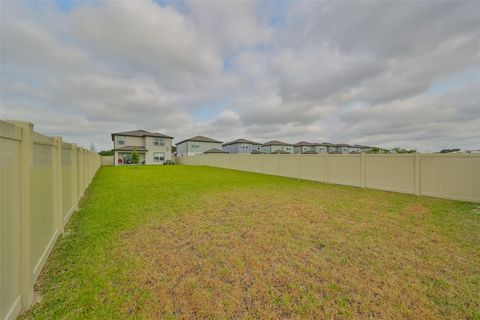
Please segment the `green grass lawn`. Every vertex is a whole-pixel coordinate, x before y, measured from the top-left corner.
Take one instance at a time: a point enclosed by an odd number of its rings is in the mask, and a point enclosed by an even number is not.
[[[303,319],[307,318],[460,319],[480,319],[480,208],[476,204],[334,185],[207,167],[182,166],[103,167],[97,174],[81,204],[81,209],[72,216],[64,235],[57,243],[35,287],[41,299],[23,318],[106,319],[120,318],[181,319]]]

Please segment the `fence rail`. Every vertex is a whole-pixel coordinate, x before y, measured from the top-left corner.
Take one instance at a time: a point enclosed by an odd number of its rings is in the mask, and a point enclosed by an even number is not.
[[[76,145],[63,142],[61,137],[50,137],[34,132],[32,123],[0,121],[0,238],[0,319],[15,319],[22,309],[27,309],[33,301],[33,287],[58,236],[62,234],[66,223],[77,207],[79,201],[100,166],[100,156]]]
[[[201,155],[177,158],[177,163],[187,165],[203,165],[254,172],[352,186],[443,198],[475,202],[480,202],[480,154],[425,154],[416,153],[412,154],[320,154],[316,155],[296,154],[292,155],[274,154],[247,155],[219,154]]]

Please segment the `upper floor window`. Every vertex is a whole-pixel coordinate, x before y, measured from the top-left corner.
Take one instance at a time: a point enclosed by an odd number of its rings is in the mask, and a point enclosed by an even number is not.
[[[153,138],[154,144],[154,145],[163,146],[164,146],[164,140],[163,138],[155,137]]]
[[[123,136],[118,136],[117,139],[119,145],[124,145],[125,143],[125,137]]]

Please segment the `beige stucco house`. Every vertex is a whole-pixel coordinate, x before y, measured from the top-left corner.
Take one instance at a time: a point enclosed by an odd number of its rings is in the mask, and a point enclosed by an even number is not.
[[[139,155],[139,164],[161,165],[172,160],[172,137],[159,133],[142,130],[136,130],[134,131],[120,132],[111,134],[112,140],[114,144],[114,164],[119,165],[130,164],[132,159],[131,156],[133,151],[136,150]]]
[[[222,141],[220,141],[203,136],[197,136],[184,140],[176,144],[176,149],[177,157],[189,156],[202,154],[206,151],[213,149],[217,149],[222,150]]]

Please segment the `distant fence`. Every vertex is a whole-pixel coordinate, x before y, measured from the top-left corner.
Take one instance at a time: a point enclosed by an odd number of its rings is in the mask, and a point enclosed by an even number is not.
[[[77,205],[100,165],[100,156],[76,145],[63,142],[61,137],[50,137],[34,132],[32,124],[21,122],[6,122],[0,120],[0,179],[1,183],[0,220],[0,319],[15,319],[21,310],[29,308],[33,299],[33,286],[58,236],[63,233],[64,226],[73,212],[77,209]]]
[[[109,166],[114,165],[114,156],[101,156],[101,166]]]
[[[290,155],[274,154],[245,155],[221,154],[201,155],[176,158],[177,163],[187,165],[203,165],[296,178],[345,185],[430,196],[449,199],[480,202],[480,154],[422,154],[322,154],[314,155],[298,154]]]

